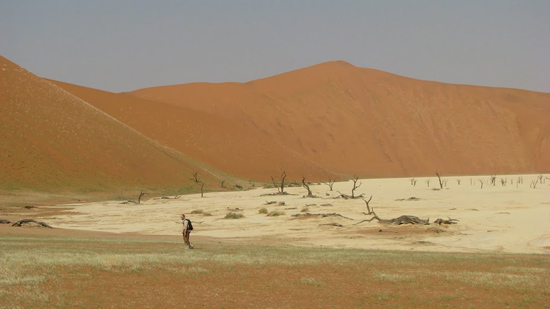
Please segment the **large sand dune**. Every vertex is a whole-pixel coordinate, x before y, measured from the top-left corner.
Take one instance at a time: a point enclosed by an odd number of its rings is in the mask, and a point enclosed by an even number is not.
[[[64,210],[62,214],[44,215],[38,218],[58,228],[127,234],[158,235],[171,235],[171,240],[178,241],[181,237],[180,213],[186,213],[194,223],[195,229],[191,239],[199,249],[207,237],[223,243],[242,242],[269,245],[276,244],[295,246],[322,246],[329,247],[464,252],[499,252],[550,253],[550,231],[548,224],[550,217],[550,177],[532,189],[532,183],[539,177],[534,175],[498,177],[496,185],[489,185],[490,176],[460,177],[443,177],[448,182],[444,190],[434,190],[438,185],[437,178],[418,178],[415,187],[407,178],[362,180],[356,194],[363,194],[367,197],[373,196],[370,205],[381,218],[389,219],[404,215],[414,215],[432,222],[438,218],[459,220],[457,225],[406,225],[396,226],[371,222],[360,222],[371,217],[363,214],[367,209],[362,199],[334,199],[340,192],[350,194],[351,182],[342,182],[334,184],[334,191],[329,191],[328,185],[312,185],[312,191],[320,198],[304,198],[305,189],[297,187],[287,189],[288,195],[264,195],[276,192],[273,188],[258,189],[249,191],[209,193],[202,198],[198,195],[187,195],[172,199],[152,198],[139,205],[133,204],[123,204],[119,201],[39,207],[40,211]],[[306,213],[317,214],[338,214],[342,216],[318,217],[295,217]],[[243,213],[244,219],[223,219],[228,212]],[[269,216],[259,213],[260,208],[284,213],[278,216]],[[501,184],[501,179],[507,179],[506,187]],[[265,205],[266,201],[275,201],[275,204]],[[338,223],[343,227],[335,227],[331,223]],[[524,183],[518,182],[521,176]]]
[[[344,62],[331,62],[247,83],[206,84],[202,83],[157,87],[138,90],[128,94],[136,97],[165,102],[237,121],[265,133],[270,138],[335,173],[380,177],[422,175],[431,175],[436,170],[451,174],[472,174],[517,173],[550,171],[550,94],[510,89],[455,85],[417,80],[369,69],[358,68]]]
[[[245,178],[264,179],[269,176],[279,174],[285,169],[309,177],[326,178],[332,176],[327,170],[315,164],[310,160],[291,150],[283,144],[279,143],[256,129],[251,129],[240,122],[231,120],[217,115],[164,102],[145,100],[122,94],[116,94],[59,82],[51,81],[60,87],[72,93],[145,135],[186,155],[193,158],[198,162],[205,163],[227,173]]]
[[[449,175],[533,173],[550,172],[550,94],[519,90],[447,84],[417,80],[370,69],[359,68],[342,61],[326,63],[246,83],[198,83],[150,88],[117,94],[40,78],[0,57],[2,87],[0,91],[0,101],[3,109],[0,124],[4,136],[1,149],[7,159],[0,161],[0,190],[22,189],[60,191],[87,190],[117,192],[118,188],[143,189],[184,188],[198,190],[190,174],[199,171],[208,191],[219,187],[221,179],[243,184],[251,180],[264,182],[286,170],[292,182],[304,176],[309,180],[345,179],[355,175],[362,177],[401,177],[433,175],[435,171]]]
[[[88,192],[93,191],[108,191],[114,188],[168,187],[187,183],[191,172],[200,168],[195,164],[191,164],[183,155],[162,145],[89,104],[80,98],[27,71],[4,58],[0,57],[0,102],[2,109],[0,115],[0,152],[2,156],[0,163],[0,189],[10,190],[27,189]],[[205,170],[201,169],[203,179],[213,179]]]

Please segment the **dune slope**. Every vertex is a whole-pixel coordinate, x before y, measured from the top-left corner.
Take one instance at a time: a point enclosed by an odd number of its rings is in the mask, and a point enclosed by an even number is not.
[[[511,89],[448,84],[417,80],[370,69],[359,68],[338,60],[246,83],[229,83],[217,84],[201,83],[156,87],[137,90],[127,94],[135,97],[169,103],[236,121],[260,131],[273,140],[335,173],[354,174],[367,177],[392,176],[432,175],[436,171],[447,174],[489,174],[550,172],[550,94]]]
[[[330,62],[246,83],[197,83],[149,88],[119,94],[43,79],[0,57],[0,103],[2,107],[0,126],[3,137],[0,143],[3,158],[0,162],[0,189],[30,188],[48,190],[103,190],[121,187],[156,187],[193,186],[191,174],[199,171],[202,180],[217,187],[221,179],[236,177],[266,181],[286,170],[290,181],[300,180],[303,175],[309,180],[350,177],[397,177],[431,175],[436,171],[444,175],[535,173],[550,173],[550,94],[513,89],[467,86],[417,80],[371,69],[359,68],[342,61]]]
[[[197,167],[189,163],[182,154],[163,146],[50,82],[34,75],[0,56],[0,102],[2,109],[0,116],[0,131],[2,135],[0,142],[0,189],[10,190],[19,189],[31,189],[51,191],[96,190],[110,190],[114,188],[128,188],[143,189],[167,186],[183,186],[190,182],[189,176]],[[214,179],[205,173],[204,179]]]
[[[151,101],[137,98],[123,94],[117,94],[69,84],[60,82],[51,81],[60,87],[81,98],[110,115],[147,136],[192,158],[197,162],[202,162],[232,175],[236,175],[247,179],[264,180],[269,180],[271,176],[279,176],[283,170],[287,170],[295,177],[305,176],[309,179],[327,178],[331,174],[325,169],[320,167],[256,129],[244,125],[237,121],[212,114],[183,107],[159,101]]]

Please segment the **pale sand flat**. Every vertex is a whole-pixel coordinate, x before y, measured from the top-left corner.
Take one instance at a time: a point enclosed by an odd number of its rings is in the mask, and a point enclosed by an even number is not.
[[[118,201],[68,205],[75,210],[70,213],[40,218],[55,227],[70,229],[119,233],[137,233],[147,235],[181,235],[180,213],[186,213],[196,227],[192,235],[227,240],[258,241],[283,243],[292,246],[321,246],[325,247],[454,252],[550,253],[550,180],[538,185],[536,189],[530,187],[531,182],[537,179],[537,175],[524,175],[522,184],[517,183],[519,175],[511,176],[497,176],[496,186],[488,184],[490,176],[454,177],[442,177],[448,181],[444,190],[433,190],[439,186],[437,177],[417,178],[416,186],[412,186],[409,178],[377,179],[360,180],[362,184],[355,193],[373,197],[370,205],[381,218],[388,219],[404,215],[413,215],[423,219],[451,218],[459,220],[458,224],[418,226],[405,225],[397,226],[381,224],[376,221],[357,223],[371,217],[363,214],[367,209],[362,199],[334,199],[340,193],[351,194],[352,181],[335,183],[333,192],[324,184],[311,184],[312,191],[320,198],[303,198],[306,190],[300,187],[287,188],[289,195],[263,196],[277,191],[273,188],[248,191],[206,193],[202,199],[199,195],[187,195],[174,199],[151,198],[140,205],[132,204],[122,204]],[[307,204],[309,213],[318,214],[336,213],[344,217],[292,217],[304,213],[303,209]],[[224,219],[225,214],[237,208],[245,216],[241,219]],[[283,211],[284,215],[273,217],[258,213],[264,206],[269,211]],[[212,215],[190,214],[192,210],[201,210]],[[500,182],[501,177],[509,180],[505,187]],[[264,205],[267,201],[276,201],[275,205]],[[480,178],[484,181],[483,189],[480,188]],[[67,208],[68,204],[51,207]],[[331,226],[336,222],[343,227]]]

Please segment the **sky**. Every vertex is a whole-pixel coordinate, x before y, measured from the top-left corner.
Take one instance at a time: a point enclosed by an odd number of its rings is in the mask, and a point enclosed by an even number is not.
[[[112,92],[123,92],[148,87],[196,82],[246,82],[333,60],[344,60],[358,67],[373,68],[413,78],[460,84],[516,88],[550,93],[550,0],[441,0],[343,1],[310,0],[253,1],[233,0],[174,1],[164,0],[0,0],[0,55],[12,61],[39,76]]]

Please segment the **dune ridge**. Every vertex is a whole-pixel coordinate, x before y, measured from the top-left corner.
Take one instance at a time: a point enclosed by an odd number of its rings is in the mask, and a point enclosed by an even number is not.
[[[435,170],[450,174],[482,174],[550,172],[550,145],[548,141],[550,134],[550,94],[514,89],[449,84],[412,79],[376,70],[359,68],[340,60],[322,64],[246,83],[230,83],[216,84],[198,83],[140,89],[127,94],[136,97],[164,102],[208,113],[243,123],[262,132],[305,157],[335,173],[360,175],[366,177],[395,177],[433,174]]]
[[[5,137],[1,147],[6,159],[0,162],[1,188],[94,188],[98,190],[119,186],[193,186],[190,174],[200,170],[204,181],[213,185],[226,178],[268,181],[286,171],[290,181],[299,181],[303,176],[312,181],[353,177],[401,177],[433,175],[436,171],[445,175],[550,173],[550,94],[514,89],[459,85],[413,79],[377,70],[357,67],[343,61],[333,61],[245,83],[196,83],[146,88],[124,93],[113,93],[38,77],[5,59],[0,58],[2,88],[0,100],[4,111],[0,117],[0,125]]]
[[[187,182],[188,174],[198,167],[189,163],[183,155],[143,135],[74,95],[48,81],[36,76],[4,58],[0,57],[1,80],[0,100],[2,107],[0,118],[0,126],[3,136],[0,146],[3,158],[0,162],[0,170],[1,188],[8,190],[27,189],[50,190],[109,190],[113,188],[143,187],[181,186]],[[205,179],[215,177],[205,175]]]

